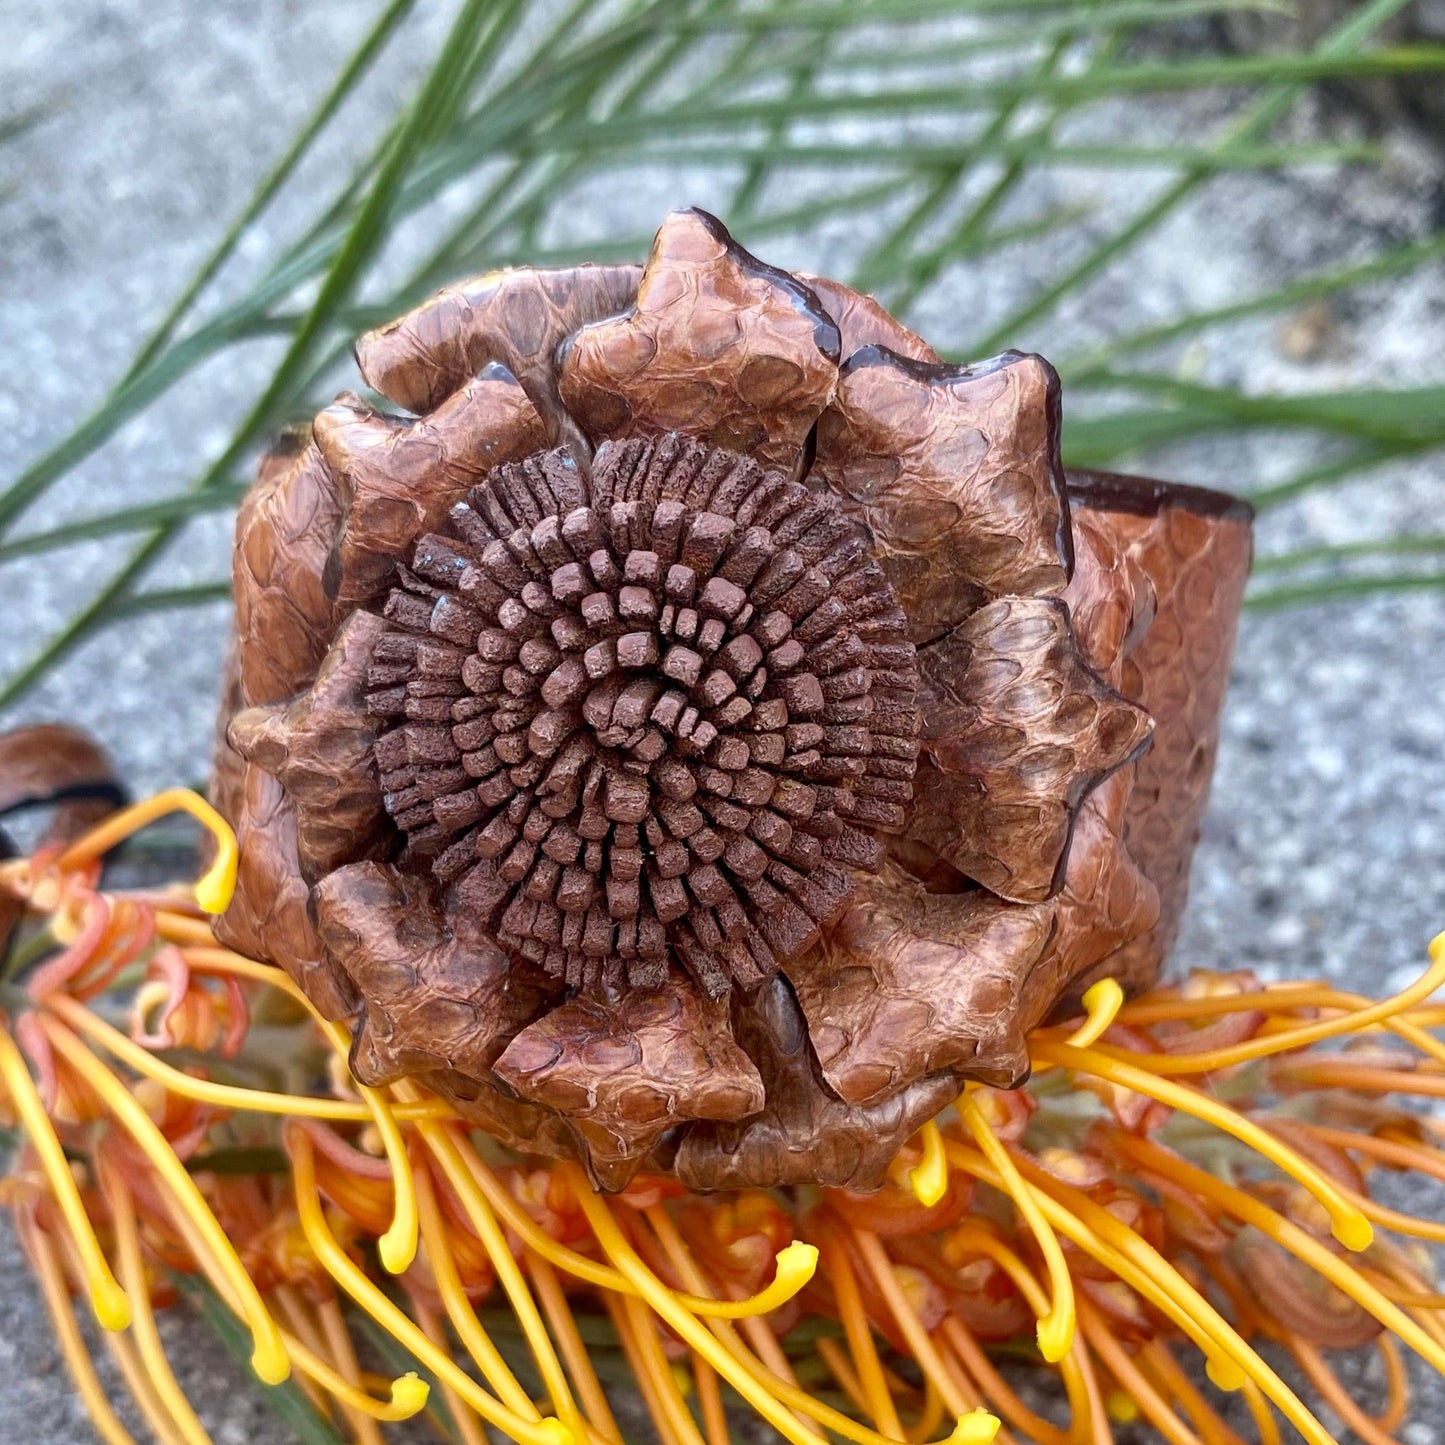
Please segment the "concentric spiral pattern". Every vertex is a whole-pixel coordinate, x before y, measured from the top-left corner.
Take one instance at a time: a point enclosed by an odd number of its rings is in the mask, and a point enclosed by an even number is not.
[[[384,610],[389,626],[373,653],[368,708],[382,723],[375,751],[387,810],[408,840],[402,866],[431,872],[514,949],[574,986],[599,982],[655,988],[676,959],[712,998],[755,985],[813,945],[853,892],[851,869],[877,870],[884,848],[874,835],[903,827],[916,761],[918,679],[905,616],[873,554],[872,534],[833,501],[739,454],[675,435],[603,444],[586,479],[564,449],[498,467],[451,513],[449,536],[423,535]]]

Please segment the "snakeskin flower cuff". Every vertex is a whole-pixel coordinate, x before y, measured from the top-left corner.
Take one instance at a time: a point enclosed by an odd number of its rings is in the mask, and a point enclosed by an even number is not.
[[[503,271],[453,288],[358,344],[361,375],[406,418],[346,395],[265,464],[237,522],[237,628],[213,792],[242,846],[237,897],[218,930],[229,945],[284,966],[326,1014],[353,1027],[352,1071],[368,1085],[415,1076],[507,1145],[584,1162],[599,1186],[618,1189],[642,1166],[701,1190],[807,1182],[870,1188],[911,1132],[975,1079],[1008,1087],[1026,1075],[1025,1033],[1107,973],[1132,988],[1152,979],[1174,934],[1213,759],[1216,726],[1250,548],[1248,507],[1213,493],[1061,468],[1059,379],[1042,358],[1011,352],[971,367],[949,365],[865,295],[760,264],[701,211],[667,218],[645,266]]]

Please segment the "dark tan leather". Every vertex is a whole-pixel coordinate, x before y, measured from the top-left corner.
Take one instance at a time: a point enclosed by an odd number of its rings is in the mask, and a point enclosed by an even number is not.
[[[714,218],[683,211],[665,221],[646,267],[507,272],[456,286],[358,344],[364,376],[414,421],[343,399],[264,473],[237,526],[237,651],[222,710],[215,793],[242,840],[238,897],[219,927],[233,945],[286,966],[328,1015],[351,1022],[360,1078],[419,1077],[515,1148],[579,1157],[612,1189],[646,1164],[702,1189],[808,1181],[871,1188],[901,1143],[970,1077],[1010,1085],[1027,1070],[1026,1033],[1105,972],[1136,988],[1152,979],[1176,930],[1207,787],[1249,548],[1249,509],[1212,493],[1062,470],[1058,379],[1042,358],[1011,353],[973,367],[948,366],[871,300],[830,281],[778,272],[743,252]]]

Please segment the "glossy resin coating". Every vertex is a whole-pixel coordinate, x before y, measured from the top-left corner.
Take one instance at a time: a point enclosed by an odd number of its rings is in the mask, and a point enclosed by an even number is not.
[[[1135,987],[1152,979],[1174,934],[1205,796],[1251,538],[1248,508],[1219,494],[1061,469],[1058,377],[1041,357],[1010,353],[970,367],[948,365],[866,296],[762,265],[701,211],[670,215],[645,266],[503,271],[453,288],[358,344],[362,376],[405,417],[344,397],[267,460],[237,522],[237,642],[224,700],[214,794],[242,843],[239,888],[220,930],[233,947],[283,965],[327,1014],[354,1027],[353,1071],[367,1084],[417,1076],[507,1144],[584,1161],[600,1186],[619,1189],[644,1165],[700,1190],[800,1182],[872,1187],[901,1142],[972,1078],[1012,1085],[1027,1071],[1024,1034],[1106,972]]]

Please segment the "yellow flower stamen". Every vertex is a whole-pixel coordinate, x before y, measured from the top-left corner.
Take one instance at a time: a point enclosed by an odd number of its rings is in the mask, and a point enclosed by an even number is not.
[[[538,1301],[547,1319],[548,1327],[571,1377],[589,1421],[604,1438],[620,1445],[622,1437],[594,1369],[561,1285],[551,1264],[529,1250],[525,1261]]]
[[[1035,1197],[1054,1228],[1166,1314],[1205,1353],[1209,1377],[1223,1389],[1239,1389],[1246,1378],[1252,1378],[1312,1445],[1335,1445],[1318,1421],[1238,1333],[1167,1261],[1120,1220],[1076,1190],[1029,1166],[1026,1171],[1035,1187]],[[1003,1189],[1002,1180],[986,1159],[949,1140],[946,1145],[951,1163],[965,1169],[993,1187]]]
[[[1445,1376],[1445,1350],[1405,1312],[1382,1295],[1358,1270],[1325,1247],[1320,1241],[1249,1193],[1176,1156],[1168,1155],[1147,1141],[1120,1131],[1114,1131],[1119,1149],[1129,1157],[1148,1162],[1150,1167],[1167,1172],[1191,1191],[1261,1231],[1340,1290],[1414,1350],[1439,1373]]]
[[[394,1194],[393,1220],[377,1246],[383,1265],[393,1274],[403,1273],[415,1257],[418,1238],[417,1210],[412,1172],[393,1107],[382,1092],[353,1081],[380,1138],[391,1169]],[[255,978],[287,993],[306,1009],[340,1060],[348,1059],[350,1038],[344,1027],[322,1016],[305,993],[279,969],[257,964],[225,949],[198,949],[185,951],[187,965],[203,969],[208,965],[239,976]],[[408,1101],[415,1104],[419,1097],[411,1096]]]
[[[693,1352],[690,1357],[707,1445],[731,1445],[731,1436],[723,1404],[718,1378],[715,1372]]]
[[[657,1399],[679,1445],[705,1445],[678,1387],[678,1382],[663,1353],[659,1334],[645,1305],[637,1296],[625,1296],[620,1299],[621,1312],[626,1318],[633,1337],[637,1360],[640,1366],[639,1375],[652,1381]]]
[[[88,1297],[97,1322],[107,1331],[123,1331],[131,1322],[131,1308],[126,1293],[115,1278],[99,1244],[61,1144],[22,1056],[7,1031],[0,1027],[0,1076],[40,1163],[43,1173],[75,1243],[84,1272]]]
[[[472,1357],[483,1377],[503,1402],[520,1415],[535,1421],[541,1419],[541,1414],[481,1325],[464,1291],[428,1174],[423,1170],[417,1177],[417,1192],[422,1236],[426,1247],[426,1257],[446,1314],[463,1345]]]
[[[1396,1445],[1390,1435],[1357,1404],[1349,1392],[1343,1386],[1318,1349],[1296,1333],[1286,1339],[1286,1344],[1305,1376],[1319,1393],[1324,1402],[1339,1415],[1346,1427],[1368,1445]]]
[[[801,1394],[787,1357],[770,1327],[759,1318],[744,1316],[738,1320],[736,1330],[720,1316],[713,1316],[712,1332],[742,1368],[751,1372],[765,1388],[770,1389],[787,1403],[794,1402]],[[658,1204],[645,1210],[645,1215],[665,1253],[684,1284],[691,1286],[693,1294],[671,1291],[685,1309],[687,1301],[699,1299],[706,1303],[714,1303],[708,1283],[668,1212]],[[811,1410],[801,1410],[793,1403],[794,1414],[813,1439],[821,1440],[808,1423]]]
[[[687,1344],[698,1352],[760,1415],[794,1445],[812,1445],[812,1432],[804,1432],[781,1403],[782,1394],[770,1394],[749,1371],[742,1369],[717,1339],[680,1305],[675,1295],[653,1276],[625,1240],[606,1207],[574,1166],[564,1165],[558,1170],[568,1181],[605,1255],[637,1288],[643,1299]],[[876,1445],[882,1438],[847,1421],[851,1431],[830,1422],[830,1427],[865,1445]],[[811,1409],[817,1409],[817,1402],[803,1398]],[[715,1328],[723,1328],[722,1322],[715,1322]]]
[[[350,1387],[362,1393],[362,1374],[350,1333],[336,1297],[331,1295],[318,1305],[317,1311],[326,1347],[337,1372]],[[356,1409],[349,1401],[340,1400],[348,1425],[355,1436],[355,1445],[386,1445],[377,1420],[365,1411]]]
[[[970,1410],[970,1402],[961,1398],[955,1382],[944,1366],[934,1345],[905,1296],[891,1262],[876,1235],[869,1231],[855,1229],[852,1234],[873,1281],[920,1366],[928,1377],[940,1380],[948,1408],[962,1419]],[[1000,1422],[994,1421],[994,1434]]]
[[[1116,1020],[1125,1001],[1124,991],[1116,979],[1108,977],[1098,980],[1083,993],[1082,1001],[1086,1016],[1084,1024],[1066,1040],[1075,1047],[1086,1047],[1096,1042]]]
[[[186,1445],[211,1445],[209,1437],[172,1372],[162,1344],[151,1307],[133,1199],[113,1170],[101,1168],[101,1184],[113,1219],[121,1274],[134,1311],[132,1328],[140,1357],[162,1406],[174,1422]]]
[[[1049,1275],[1052,1299],[1048,1312],[1040,1317],[1037,1329],[1038,1346],[1047,1363],[1058,1363],[1072,1350],[1075,1328],[1075,1306],[1071,1277],[1058,1240],[1005,1149],[996,1136],[984,1112],[970,1095],[965,1094],[958,1103],[959,1113],[985,1156],[998,1173],[1020,1214],[1037,1241]]]
[[[1118,1382],[1121,1390],[1145,1419],[1172,1445],[1201,1445],[1200,1437],[1187,1427],[1092,1308],[1085,1303],[1079,1306],[1080,1327],[1090,1347]]]
[[[1357,1252],[1368,1248],[1373,1239],[1373,1229],[1363,1213],[1343,1195],[1337,1186],[1306,1160],[1240,1113],[1194,1089],[1156,1076],[1094,1049],[1085,1049],[1037,1040],[1033,1047],[1041,1059],[1143,1094],[1179,1111],[1201,1119],[1242,1142],[1299,1182],[1329,1212],[1334,1236],[1348,1249]]]
[[[46,1019],[42,1025],[53,1048],[80,1075],[155,1167],[180,1212],[188,1218],[212,1252],[222,1272],[232,1286],[253,1339],[252,1367],[264,1384],[278,1384],[289,1376],[290,1364],[278,1329],[255,1285],[195,1183],[156,1124],[127,1089],[75,1036]]]
[[[666,1402],[664,1383],[654,1376],[641,1350],[633,1320],[624,1307],[626,1296],[608,1294],[603,1296],[603,1303],[623,1351],[631,1375],[636,1384],[662,1445],[682,1445],[677,1432],[676,1421]]]
[[[177,812],[186,812],[202,824],[214,840],[215,858],[203,876],[195,883],[193,891],[197,903],[204,912],[215,915],[226,911],[234,891],[238,861],[237,843],[233,830],[207,801],[190,789],[174,787],[113,814],[63,852],[55,862],[59,870],[76,869],[95,860],[140,829],[162,817]]]
[[[438,1381],[441,1393],[461,1438],[461,1445],[490,1445],[489,1440],[476,1414],[455,1391],[445,1379]],[[419,1325],[434,1347],[443,1352],[451,1351],[451,1344],[441,1318],[435,1310],[413,1296],[411,1300],[412,1310]]]
[[[585,1422],[578,1410],[560,1362],[523,1275],[493,1213],[462,1158],[463,1151],[447,1126],[425,1121],[418,1127],[429,1151],[436,1158],[461,1203],[471,1227],[482,1244],[518,1320],[560,1421],[580,1445],[585,1432]],[[415,1086],[404,1083],[395,1086],[398,1098],[415,1099]]]
[[[1164,1054],[1138,1054],[1100,1044],[1097,1051],[1159,1074],[1180,1074],[1225,1068],[1283,1052],[1292,1051],[1328,1039],[1358,1033],[1378,1025],[1384,1025],[1424,1001],[1445,984],[1445,933],[1439,934],[1429,945],[1430,966],[1414,983],[1391,997],[1364,1007],[1348,1009],[1334,1017],[1302,1025],[1228,1047],[1196,1053]],[[1411,1040],[1430,1054],[1445,1053],[1441,1045],[1407,1023],[1405,1028],[1415,1036]],[[1243,999],[1260,1001],[1269,995],[1245,994]]]
[[[979,1343],[956,1315],[948,1315],[939,1326],[939,1334],[953,1361],[974,1381],[1012,1428],[1017,1430],[1035,1445],[1074,1445],[1073,1435],[1068,1431],[1057,1427],[1028,1408],[998,1372]]]
[[[49,996],[44,1006],[76,1032],[85,1034],[122,1063],[176,1095],[204,1104],[237,1111],[345,1122],[373,1122],[374,1115],[366,1105],[306,1095],[284,1094],[198,1079],[162,1061],[74,999],[60,993]]]
[[[908,1183],[918,1201],[928,1208],[938,1204],[947,1192],[948,1172],[939,1129],[936,1121],[929,1121],[922,1126],[918,1135],[922,1144],[922,1159],[908,1174]]]
[[[278,1284],[268,1293],[282,1326],[293,1361],[297,1360],[296,1350],[298,1345],[310,1350],[318,1358],[324,1357],[327,1347],[319,1321],[313,1316],[314,1305],[302,1298],[297,1287],[289,1284]],[[302,1367],[297,1370],[296,1385],[323,1417],[331,1414],[333,1403],[315,1380],[311,1379]],[[369,1419],[359,1412],[347,1411],[348,1419]],[[231,1308],[229,1297],[222,1293],[222,1300]]]
[[[888,1389],[854,1272],[845,1252],[836,1246],[827,1246],[827,1277],[832,1289],[855,1369],[859,1388],[874,1425],[883,1435],[893,1438],[900,1437],[902,1430],[891,1393]]]
[[[317,1189],[313,1145],[303,1131],[292,1128],[287,1135],[292,1160],[296,1202],[302,1230],[312,1250],[333,1280],[368,1314],[433,1373],[447,1382],[483,1419],[525,1445],[580,1445],[560,1419],[546,1418],[536,1421],[524,1418],[485,1391],[452,1361],[449,1353],[435,1346],[423,1331],[372,1282],[339,1245],[325,1219]]]
[[[137,1445],[116,1415],[97,1376],[90,1352],[83,1338],[70,1305],[70,1296],[54,1244],[44,1232],[31,1225],[23,1213],[19,1217],[28,1255],[34,1262],[43,1297],[68,1371],[98,1433],[106,1445]]]
[[[101,1337],[135,1406],[160,1445],[185,1445],[174,1421],[162,1404],[140,1359],[133,1340],[128,1332],[104,1332]],[[84,1272],[74,1239],[67,1233],[61,1235],[58,1240],[70,1279],[78,1284],[84,1281]]]

